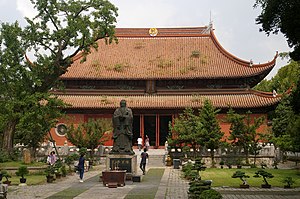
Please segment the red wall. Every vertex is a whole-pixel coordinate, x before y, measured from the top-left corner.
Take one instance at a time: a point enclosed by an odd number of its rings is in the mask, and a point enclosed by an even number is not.
[[[88,118],[110,118],[113,116],[110,114],[82,114],[68,114],[67,118],[64,118],[60,119],[58,124],[60,123],[69,124],[74,123],[75,126],[80,123],[88,120]],[[227,139],[229,135],[230,124],[225,122],[226,114],[219,114],[217,117],[220,123],[221,129],[224,133],[224,135],[223,139]],[[60,136],[56,133],[54,128],[51,129],[51,134],[56,143],[57,146],[63,146],[66,140],[65,136]],[[251,114],[252,122],[255,117],[257,118],[263,116],[265,117],[265,121],[257,131],[261,133],[266,133],[267,129],[267,115],[265,114]],[[113,141],[111,138],[112,133],[106,135],[111,139],[105,142],[106,147],[107,146],[111,146],[113,145]],[[68,142],[69,147],[72,144]]]

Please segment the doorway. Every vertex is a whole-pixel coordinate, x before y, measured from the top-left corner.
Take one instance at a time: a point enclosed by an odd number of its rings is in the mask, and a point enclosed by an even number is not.
[[[144,135],[143,140],[145,140],[146,136],[146,134],[149,138],[150,142],[150,146],[156,146],[156,116],[144,116]]]

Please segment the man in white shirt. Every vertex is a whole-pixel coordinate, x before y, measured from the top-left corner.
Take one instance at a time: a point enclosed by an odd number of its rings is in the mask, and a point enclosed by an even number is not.
[[[141,151],[142,147],[142,143],[143,141],[141,137],[140,137],[137,139],[139,151]]]

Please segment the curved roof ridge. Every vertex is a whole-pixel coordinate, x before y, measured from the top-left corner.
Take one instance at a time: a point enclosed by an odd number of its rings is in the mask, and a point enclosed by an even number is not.
[[[274,67],[276,62],[276,58],[278,57],[278,50],[276,53],[274,57],[271,61],[265,63],[259,64],[253,64],[250,59],[250,61],[242,60],[244,59],[239,58],[226,50],[220,43],[217,38],[215,34],[214,33],[213,28],[210,32],[210,36],[211,36],[213,42],[216,46],[222,53],[223,54],[230,59],[236,62],[245,66],[253,68],[256,67],[263,67],[270,66]]]
[[[276,93],[275,97],[273,92],[268,92],[256,90],[251,89],[249,90],[252,94],[264,97],[273,98],[281,98],[282,96],[282,94],[278,94]]]

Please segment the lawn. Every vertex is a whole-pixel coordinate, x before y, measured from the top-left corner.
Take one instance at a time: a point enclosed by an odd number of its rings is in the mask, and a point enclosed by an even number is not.
[[[4,168],[3,169],[6,167],[17,167],[21,166],[34,167],[45,166],[46,164],[47,163],[39,162],[33,162],[29,164],[25,164],[24,162],[18,161],[11,161],[13,162],[8,162],[0,163],[0,168]]]
[[[27,180],[26,179],[26,184],[29,185],[34,185],[46,183],[46,176],[44,175],[27,175],[29,176],[25,176]],[[19,179],[21,178],[18,176],[11,176],[13,177],[8,179],[13,182],[10,183],[12,184],[10,185],[19,185],[20,183]]]
[[[255,168],[243,169],[227,169],[213,168],[209,168],[204,171],[200,172],[202,180],[213,180],[212,186],[218,187],[222,186],[237,187],[243,182],[238,178],[231,178],[231,177],[236,170],[240,170],[246,173],[246,175],[247,175],[251,177],[247,179],[248,184],[253,187],[261,187],[259,186],[263,183],[263,179],[262,177],[258,178],[254,178],[255,172],[260,169],[259,168],[253,169]],[[274,187],[283,187],[284,185],[285,184],[281,181],[287,177],[292,177],[295,182],[296,183],[291,186],[296,187],[300,187],[300,170],[284,169],[285,170],[279,169],[264,169],[268,172],[274,175],[274,178],[270,178],[266,180]]]

